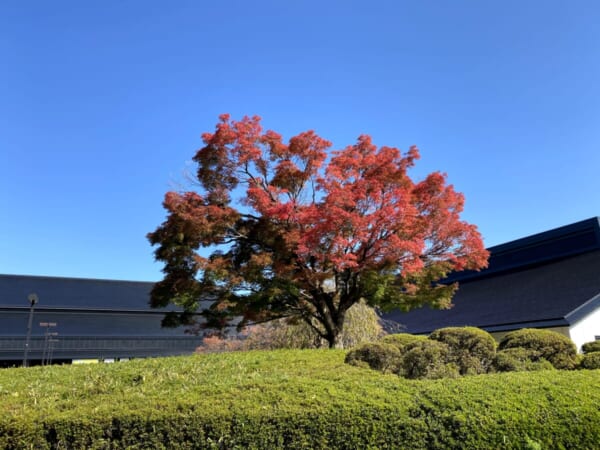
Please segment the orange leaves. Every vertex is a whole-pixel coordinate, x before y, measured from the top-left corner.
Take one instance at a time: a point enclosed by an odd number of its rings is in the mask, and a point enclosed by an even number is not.
[[[356,144],[335,153],[319,183],[321,189],[325,194],[321,202],[313,206],[309,219],[310,224],[301,238],[302,255],[309,249],[327,248],[326,252],[321,252],[317,257],[323,266],[330,266],[334,270],[370,270],[392,265],[399,266],[411,259],[411,255],[422,247],[412,241],[405,242],[397,233],[411,229],[415,214],[415,209],[411,202],[413,183],[405,171],[418,156],[418,151],[413,147],[407,156],[403,157],[398,149],[387,147],[377,148],[366,135],[361,135]]]
[[[311,316],[323,326],[331,343],[335,341],[345,311],[369,292],[375,301],[398,303],[419,292],[429,292],[427,302],[442,305],[442,300],[433,297],[443,290],[447,303],[450,290],[431,287],[452,270],[477,269],[486,266],[487,255],[476,227],[460,220],[465,198],[446,182],[446,176],[436,171],[421,181],[413,181],[408,173],[419,157],[419,150],[413,146],[405,153],[394,147],[377,147],[368,135],[361,135],[355,144],[331,153],[331,160],[325,164],[330,143],[312,131],[303,132],[284,142],[281,135],[273,131],[263,131],[259,117],[245,117],[235,122],[226,114],[221,116],[214,132],[202,134],[204,145],[195,155],[200,192],[167,193],[164,204],[169,218],[149,237],[152,244],[159,244],[155,258],[165,262],[166,286],[173,287],[180,278],[198,292],[202,289],[216,298],[213,321],[220,323],[234,313],[243,316],[245,321],[283,316]],[[216,251],[208,258],[198,257],[198,247],[210,247]],[[177,289],[162,289],[160,295],[172,295]],[[171,300],[162,298],[156,304]],[[386,281],[391,276],[397,281]]]
[[[370,137],[362,134],[355,145],[346,147],[343,151],[334,152],[333,157],[327,169],[327,178],[331,181],[355,181],[362,179],[384,186],[388,183],[396,183],[405,178],[407,169],[413,166],[415,160],[419,158],[418,149],[414,145],[404,157],[397,148],[383,146],[378,149],[372,142]]]
[[[168,220],[162,225],[165,230],[171,229],[173,231],[177,230],[177,234],[181,241],[186,240],[198,247],[221,243],[222,236],[239,218],[239,212],[230,207],[213,205],[195,192],[187,192],[183,194],[168,192],[165,196],[164,206],[170,213]]]
[[[309,210],[296,216],[303,231],[299,244],[299,255],[305,260],[316,258],[321,267],[329,267],[335,271],[352,270],[358,272],[392,267],[408,273],[417,273],[431,260],[446,260],[459,270],[466,267],[482,267],[487,257],[480,238],[475,228],[460,221],[459,215],[463,208],[464,198],[445,182],[445,176],[434,172],[423,181],[415,184],[406,172],[419,157],[418,149],[413,146],[405,156],[398,149],[390,147],[377,148],[368,136],[361,135],[355,145],[334,153],[323,177],[319,179],[319,186],[325,194],[321,201],[311,206]]]
[[[273,263],[273,259],[272,256],[268,253],[256,253],[252,255],[250,259],[250,263],[256,266],[263,266],[261,267],[269,266]]]
[[[292,192],[303,184],[307,178],[306,173],[302,170],[292,161],[288,159],[286,159],[279,162],[275,169],[275,173],[272,182],[273,185]]]
[[[476,228],[459,220],[465,198],[446,183],[445,175],[435,172],[416,184],[407,173],[419,157],[419,151],[413,145],[405,155],[395,147],[376,147],[368,135],[360,135],[355,144],[334,152],[328,166],[321,170],[330,142],[309,131],[293,136],[286,145],[279,134],[273,131],[263,132],[259,117],[246,117],[234,122],[224,113],[214,132],[202,134],[205,145],[194,158],[199,165],[198,178],[206,192],[204,197],[192,193],[167,195],[165,207],[182,221],[192,225],[202,245],[217,244],[231,237],[230,232],[241,213],[227,205],[233,194],[241,194],[241,203],[274,225],[288,249],[303,264],[309,264],[321,271],[351,271],[379,270],[394,267],[399,271],[417,272],[432,261],[447,261],[456,269],[482,267],[487,256]],[[243,185],[245,194],[236,189]]]
[[[431,174],[414,188],[415,203],[418,207],[420,232],[428,243],[427,257],[435,261],[446,260],[452,264],[452,269],[458,271],[466,269],[478,269],[486,266],[488,255],[476,227],[460,220],[460,214],[463,210],[464,202],[464,196],[454,190],[453,185],[446,185],[446,175],[436,172]]]
[[[306,162],[307,167],[317,169],[321,166],[326,157],[325,151],[333,144],[329,141],[321,138],[312,130],[309,130],[291,138],[287,150],[287,155],[281,155],[289,158],[292,157],[296,157]]]

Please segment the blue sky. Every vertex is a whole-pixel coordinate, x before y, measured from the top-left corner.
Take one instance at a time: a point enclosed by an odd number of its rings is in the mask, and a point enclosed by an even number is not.
[[[339,148],[354,142],[359,133],[371,134],[376,144],[406,148],[417,144],[423,155],[412,174],[418,178],[436,169],[447,173],[450,182],[467,197],[464,219],[477,224],[488,246],[599,215],[600,115],[600,3],[591,1],[425,1],[421,2],[285,1],[174,2],[126,1],[87,2],[7,0],[0,5],[0,273],[147,280],[159,280],[161,266],[155,262],[145,235],[165,219],[161,203],[166,190],[181,188],[192,155],[201,144],[200,133],[212,130],[220,113],[229,112],[235,118],[256,114],[262,116],[264,125],[288,137],[311,128]]]

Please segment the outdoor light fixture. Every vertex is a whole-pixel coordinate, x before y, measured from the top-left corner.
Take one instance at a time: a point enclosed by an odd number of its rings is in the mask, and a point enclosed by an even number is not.
[[[39,326],[45,328],[44,339],[44,343],[42,355],[42,366],[44,366],[51,363],[51,358],[53,347],[53,342],[58,341],[52,337],[59,334],[55,332],[50,332],[50,328],[56,327],[58,323],[54,322],[39,322]]]
[[[33,318],[33,314],[35,305],[38,301],[38,297],[36,293],[32,293],[28,295],[28,300],[30,304],[29,318],[28,323],[27,333],[24,352],[23,363],[23,367],[28,367],[28,356],[31,334],[32,322]]]

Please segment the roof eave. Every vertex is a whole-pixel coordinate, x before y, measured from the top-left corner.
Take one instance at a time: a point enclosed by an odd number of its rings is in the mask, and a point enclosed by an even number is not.
[[[571,326],[583,319],[590,314],[600,308],[600,292],[596,295],[583,304],[567,314],[565,318]]]

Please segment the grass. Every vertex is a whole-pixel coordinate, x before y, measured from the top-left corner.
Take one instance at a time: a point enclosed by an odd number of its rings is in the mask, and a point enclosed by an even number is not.
[[[118,407],[122,401],[144,409],[151,401],[159,405],[164,402],[171,403],[174,398],[185,403],[187,398],[193,398],[198,408],[217,399],[226,408],[242,408],[247,404],[273,408],[284,399],[293,398],[296,403],[310,407],[324,398],[361,399],[368,392],[372,401],[385,401],[390,392],[410,391],[407,384],[393,375],[385,375],[349,366],[343,363],[344,353],[339,351],[279,351],[263,352],[258,351],[137,360],[113,364],[19,368],[0,371],[0,413],[16,415],[55,410],[68,410],[74,407],[85,409],[98,407],[110,399],[105,408]]]
[[[535,439],[560,449],[566,431],[582,434],[585,443],[600,437],[600,371],[543,371],[472,376],[449,380],[410,380],[344,364],[345,352],[332,350],[283,350],[215,354],[129,361],[113,364],[20,368],[0,370],[0,434],[21,433],[21,443],[35,435],[37,440],[61,423],[59,432],[67,436],[83,427],[98,428],[95,435],[104,436],[115,427],[115,422],[142,421],[148,425],[176,417],[202,424],[204,436],[222,436],[240,427],[232,424],[244,417],[251,423],[276,424],[288,417],[300,418],[307,414],[313,418],[330,417],[333,425],[337,419],[344,426],[358,428],[344,432],[362,435],[367,427],[374,436],[386,429],[406,430],[406,439],[411,439],[411,427],[429,439],[420,444],[430,448],[452,448],[453,443],[503,443],[504,448],[520,448],[515,440]],[[311,446],[327,448],[334,438],[325,436],[323,441],[309,441]],[[359,415],[365,420],[351,423]]]

